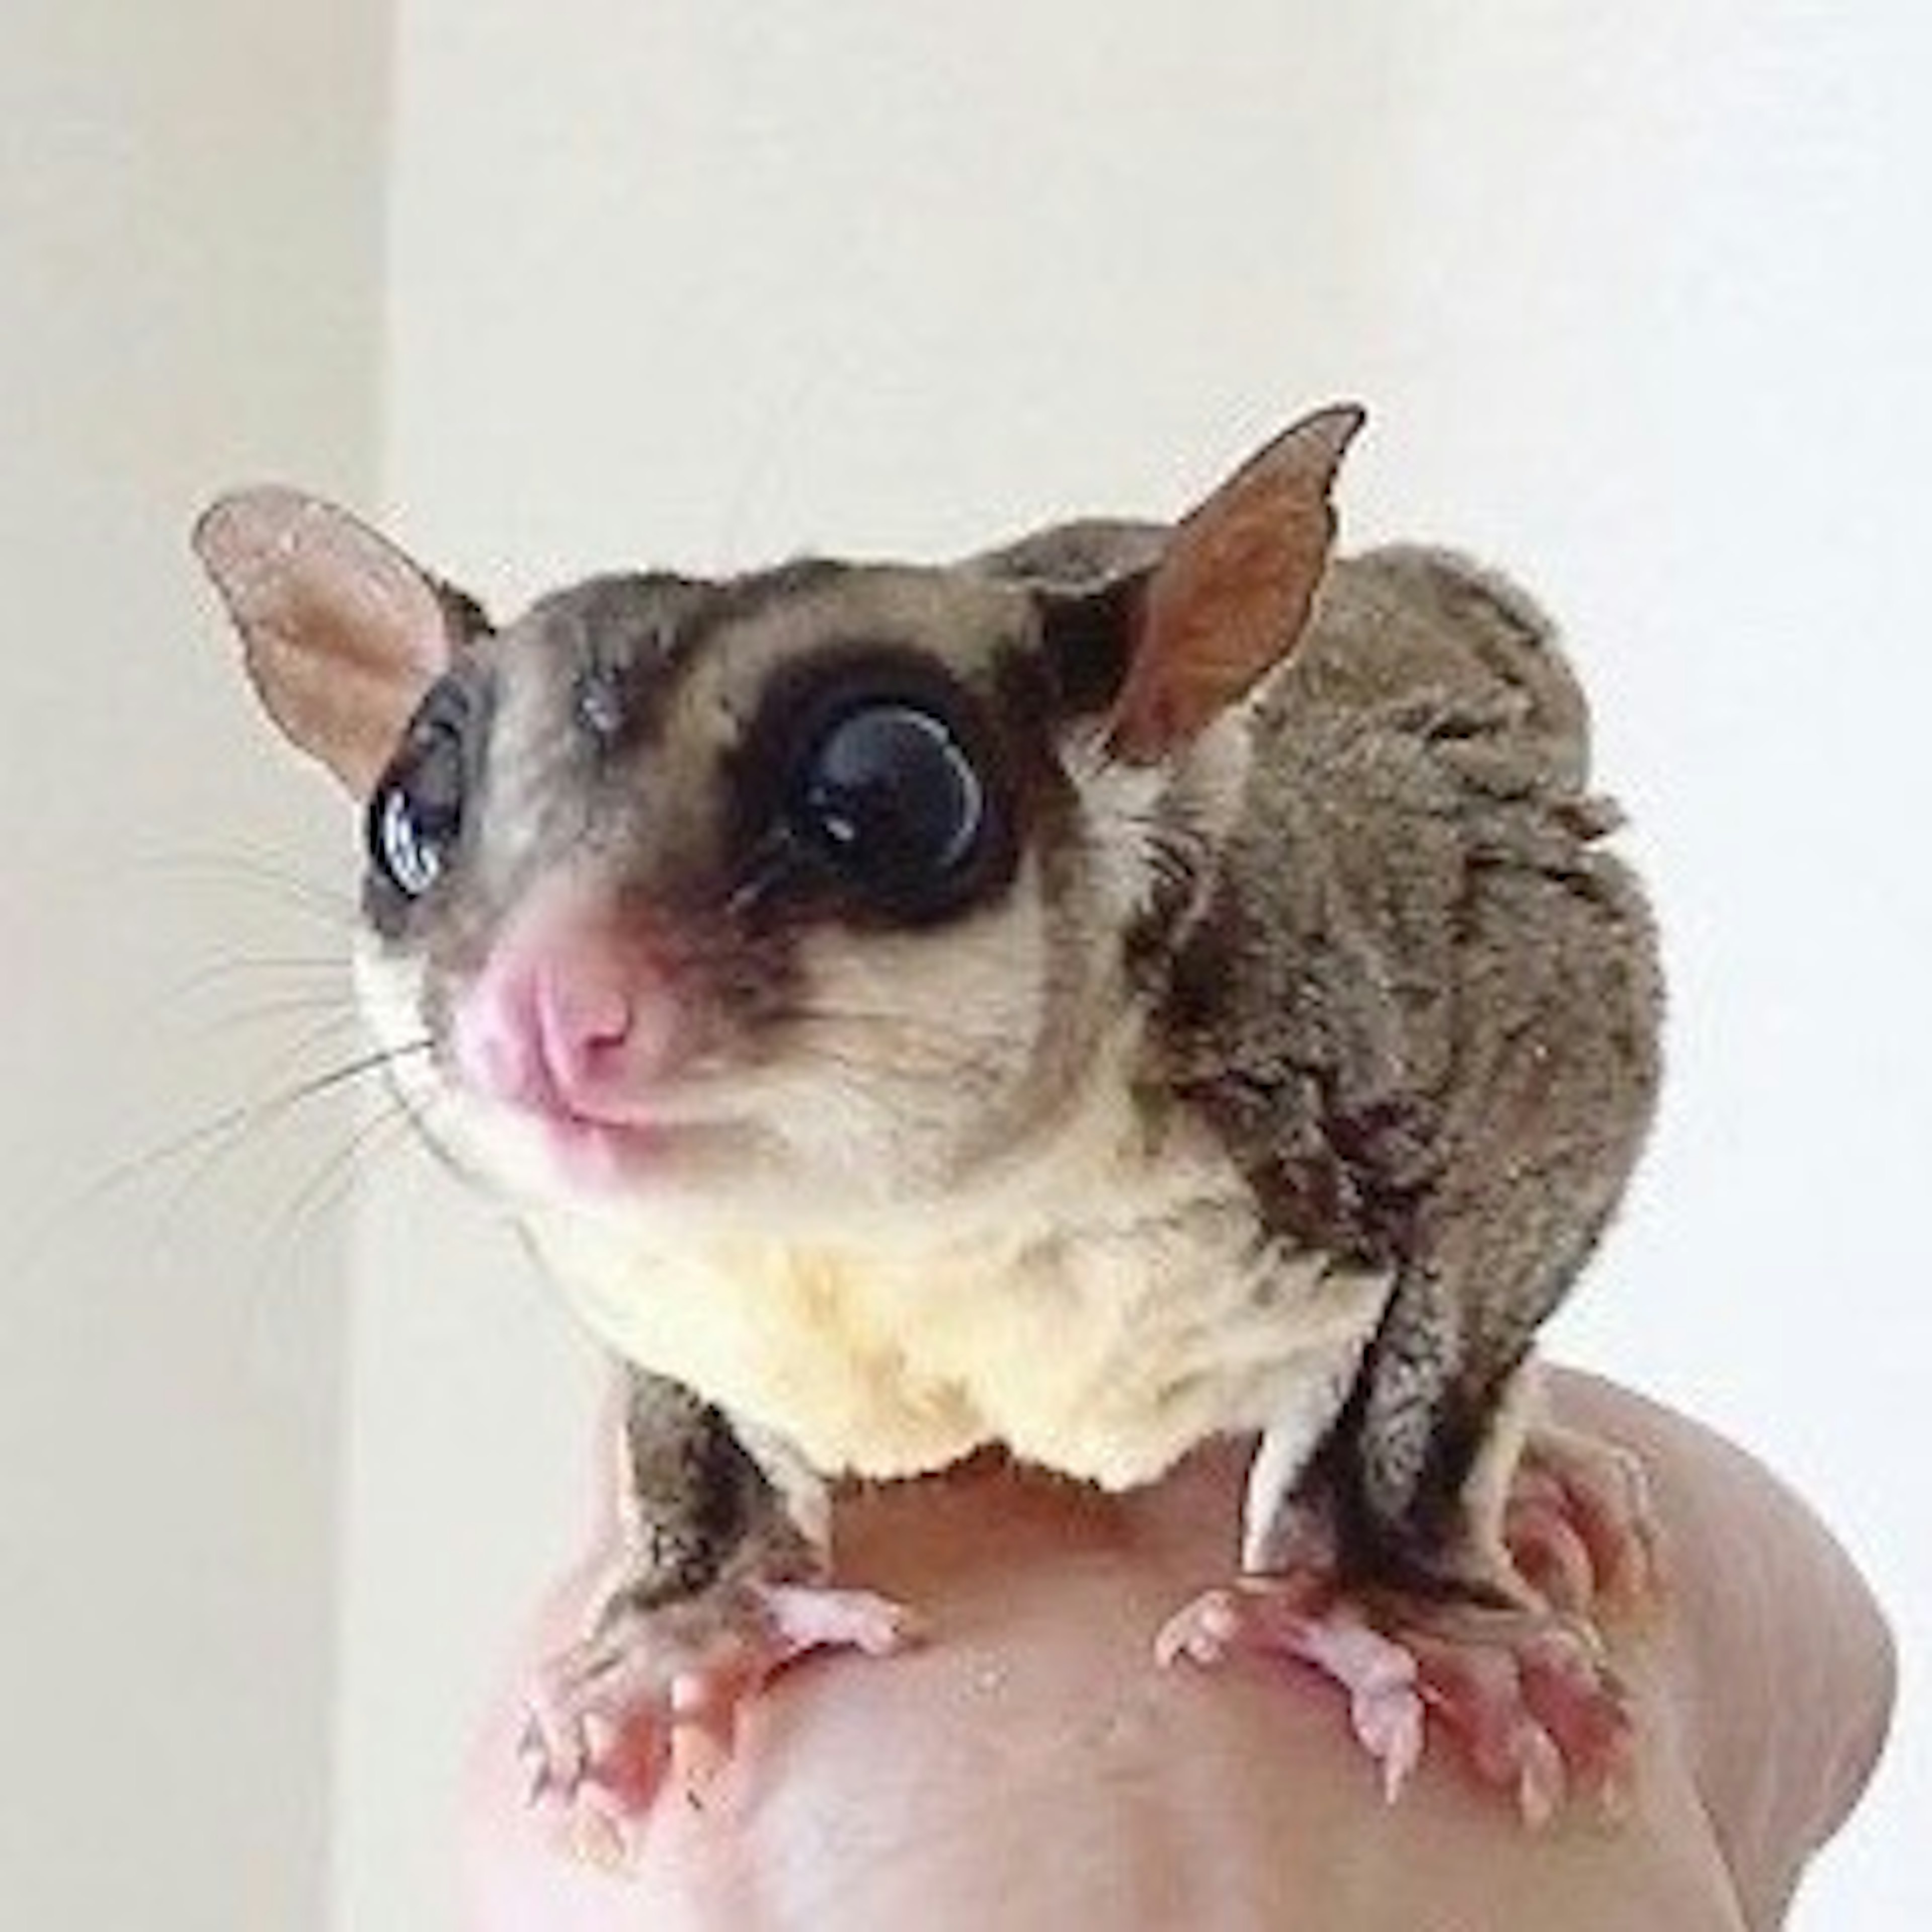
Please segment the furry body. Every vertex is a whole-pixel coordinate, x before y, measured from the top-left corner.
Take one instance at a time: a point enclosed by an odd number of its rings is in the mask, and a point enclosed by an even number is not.
[[[1575,1280],[1622,1192],[1653,1106],[1660,998],[1651,923],[1633,876],[1602,844],[1616,814],[1589,794],[1585,704],[1541,613],[1506,581],[1448,553],[1399,547],[1331,562],[1329,485],[1360,413],[1337,409],[1296,424],[1177,525],[1065,525],[950,568],[806,562],[718,584],[660,573],[595,579],[544,598],[505,630],[342,514],[286,491],[250,492],[217,508],[200,534],[272,716],[365,801],[370,860],[358,978],[370,1022],[429,1137],[512,1208],[574,1306],[632,1369],[625,1500],[636,1570],[565,1702],[604,1695],[620,1642],[677,1654],[825,1560],[829,1483],[934,1471],[984,1446],[1114,1488],[1151,1480],[1209,1436],[1258,1430],[1243,1548],[1251,1571],[1314,1547],[1349,1579],[1495,1604],[1516,1590],[1500,1529],[1534,1334]],[[844,1605],[851,1642],[884,1642],[876,1604]]]
[[[1225,854],[1196,881],[1191,936],[1159,963],[1122,957],[1135,1006],[1077,1071],[1064,1108],[938,1200],[908,1212],[848,1198],[830,1224],[788,1235],[783,1214],[752,1232],[687,1203],[590,1200],[527,1212],[534,1241],[590,1323],[626,1358],[700,1390],[730,1412],[786,1438],[821,1472],[890,1478],[935,1468],[991,1442],[1063,1473],[1118,1486],[1148,1480],[1209,1435],[1275,1426],[1288,1466],[1299,1471],[1336,1417],[1403,1264],[1446,1249],[1479,1292],[1468,1320],[1487,1359],[1450,1396],[1472,1406],[1496,1393],[1594,1240],[1635,1148],[1653,1078],[1648,932],[1634,884],[1592,839],[1609,816],[1585,797],[1582,702],[1532,607],[1489,574],[1442,554],[1396,550],[1335,566],[1300,650],[1262,694]],[[1177,1104],[1146,1105],[1157,1082]]]

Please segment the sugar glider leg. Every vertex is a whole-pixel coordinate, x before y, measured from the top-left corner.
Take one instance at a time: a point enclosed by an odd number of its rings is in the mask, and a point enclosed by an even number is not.
[[[774,1440],[736,1428],[725,1414],[675,1382],[626,1366],[617,1459],[618,1550],[592,1598],[582,1636],[542,1669],[531,1688],[524,1748],[532,1802],[566,1810],[576,1820],[580,1846],[595,1856],[622,1857],[628,1825],[644,1815],[668,1778],[694,1792],[730,1754],[740,1708],[781,1665],[814,1648],[850,1648],[880,1655],[902,1647],[914,1634],[911,1618],[900,1606],[870,1593],[830,1587],[830,1500],[823,1484]]]
[[[1520,1369],[1503,1393],[1480,1452],[1471,1459],[1460,1498],[1463,1561],[1454,1575],[1413,1571],[1400,1581],[1352,1546],[1346,1501],[1338,1511],[1328,1458],[1319,1455],[1299,1471],[1283,1438],[1265,1436],[1250,1476],[1243,1574],[1232,1588],[1208,1591],[1169,1622],[1158,1640],[1161,1658],[1212,1664],[1238,1652],[1293,1659],[1330,1677],[1346,1694],[1353,1733],[1376,1764],[1386,1796],[1396,1798],[1421,1758],[1429,1726],[1454,1734],[1480,1780],[1512,1792],[1526,1822],[1544,1823],[1575,1792],[1591,1792],[1612,1812],[1625,1802],[1634,1742],[1628,1699],[1598,1633],[1599,1624],[1646,1608],[1657,1588],[1658,1564],[1648,1506],[1634,1462],[1610,1444],[1538,1425],[1534,1364]]]

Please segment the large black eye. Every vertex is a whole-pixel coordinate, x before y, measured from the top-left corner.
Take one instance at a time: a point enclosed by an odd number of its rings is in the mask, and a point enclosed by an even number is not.
[[[903,702],[876,702],[848,710],[833,720],[809,749],[800,769],[791,812],[794,825],[842,876],[877,898],[918,904],[964,872],[979,848],[988,818],[986,790],[970,758],[948,725],[934,713]]]
[[[370,796],[365,822],[365,837],[370,861],[377,876],[407,899],[418,898],[442,877],[461,834],[469,766],[460,715],[425,707],[406,736],[402,746]]]

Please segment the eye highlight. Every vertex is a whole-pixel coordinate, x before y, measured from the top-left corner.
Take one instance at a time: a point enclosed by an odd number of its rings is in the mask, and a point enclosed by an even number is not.
[[[910,921],[937,916],[952,907],[968,890],[987,844],[993,814],[986,782],[964,742],[938,710],[898,696],[848,703],[806,736],[794,765],[785,814],[790,834],[830,874],[877,911]]]
[[[432,691],[409,728],[398,752],[370,795],[364,819],[365,845],[374,880],[406,902],[421,898],[436,885],[447,868],[463,834],[470,766],[467,738],[470,706],[454,689],[440,686]]]

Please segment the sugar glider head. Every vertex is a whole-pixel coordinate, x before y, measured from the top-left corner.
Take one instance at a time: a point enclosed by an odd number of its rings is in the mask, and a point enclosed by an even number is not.
[[[1333,538],[1329,486],[1360,414],[1338,408],[1309,418],[1270,444],[1178,526],[1076,525],[945,568],[811,560],[719,581],[658,573],[600,576],[548,596],[503,628],[345,512],[293,490],[262,487],[224,496],[200,521],[194,541],[242,638],[248,670],[270,717],[358,802],[366,846],[359,980],[370,1019],[429,1135],[460,1163],[526,1202],[640,1201],[782,1225],[929,1202],[1026,1162],[1082,1096],[1134,1012],[1133,968],[1201,887],[1244,769],[1240,704],[1300,635]]]

